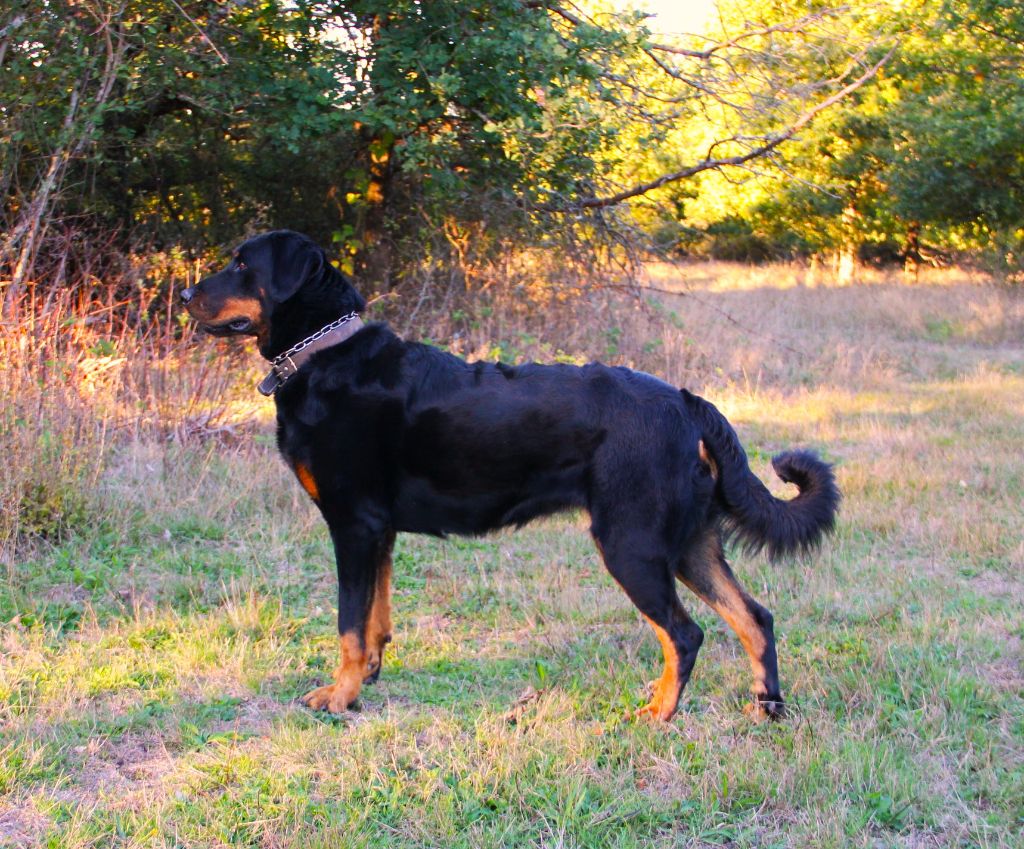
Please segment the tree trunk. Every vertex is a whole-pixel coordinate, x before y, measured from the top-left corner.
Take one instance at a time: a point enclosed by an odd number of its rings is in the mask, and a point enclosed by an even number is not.
[[[391,241],[387,234],[388,204],[391,194],[393,178],[393,146],[380,137],[373,137],[367,145],[367,167],[368,181],[357,228],[361,245],[354,259],[354,272],[359,280],[390,290],[394,284],[392,277],[394,259]]]
[[[906,277],[914,276],[915,281],[918,277],[920,264],[922,260],[920,244],[920,223],[916,221],[911,221],[908,228],[904,250],[904,273]]]
[[[46,172],[3,244],[2,252],[12,264],[12,277],[2,304],[2,313],[7,314],[18,297],[33,268],[40,241],[45,230],[54,200],[59,195],[68,164],[86,149],[101,118],[103,108],[110,96],[125,53],[126,43],[119,19],[124,10],[122,5],[109,11],[99,31],[87,33],[91,40],[101,35],[105,49],[104,66],[99,76],[91,104],[80,109],[95,69],[92,63],[87,64],[71,93],[68,109],[63,121],[57,144],[50,158]]]
[[[4,314],[8,311],[18,296],[34,262],[35,251],[43,225],[44,216],[48,213],[52,198],[59,186],[71,153],[70,143],[65,143],[52,153],[46,173],[25,210],[21,213],[4,246],[4,253],[10,257],[12,253],[17,252],[13,262],[12,277],[4,302]],[[78,110],[80,95],[78,88],[72,90],[68,111],[63,123],[65,138],[69,136]]]
[[[843,210],[841,219],[842,223],[842,240],[837,259],[837,281],[839,285],[845,286],[854,282],[859,244],[857,233],[856,222],[860,216],[853,203],[849,202]]]

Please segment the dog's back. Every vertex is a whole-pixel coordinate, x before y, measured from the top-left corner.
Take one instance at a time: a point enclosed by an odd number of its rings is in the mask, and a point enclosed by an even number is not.
[[[538,516],[572,508],[594,509],[596,500],[610,496],[635,503],[674,500],[697,466],[699,434],[678,390],[646,374],[600,365],[469,363],[435,348],[401,341],[383,326],[370,326],[344,347],[317,355],[306,381],[297,380],[278,394],[283,449],[288,455],[297,441],[318,456],[318,490],[323,496],[336,485],[347,488],[368,457],[376,458],[370,471],[396,530],[445,534],[477,534],[506,525],[521,525]]]

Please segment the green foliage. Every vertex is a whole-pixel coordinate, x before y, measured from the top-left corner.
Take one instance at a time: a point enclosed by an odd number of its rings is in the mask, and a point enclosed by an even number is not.
[[[78,257],[103,232],[122,252],[129,245],[183,246],[186,259],[265,226],[288,226],[340,247],[345,268],[358,271],[368,284],[416,286],[420,300],[441,277],[449,289],[470,288],[487,274],[531,288],[523,303],[538,299],[547,285],[535,256],[509,269],[510,249],[556,248],[562,266],[630,260],[638,242],[622,203],[682,167],[711,168],[716,157],[756,152],[806,109],[849,80],[852,67],[838,68],[843,48],[835,12],[777,3],[768,17],[794,17],[794,25],[758,32],[753,17],[725,40],[662,44],[647,30],[642,13],[609,12],[599,3],[579,7],[505,0],[480,5],[469,0],[221,3],[210,0],[88,0],[76,3],[29,0],[7,14],[0,26],[4,73],[0,86],[0,135],[4,145],[0,195],[8,231],[0,256],[17,285],[49,267],[57,278],[95,277],[97,261]],[[675,175],[657,194],[679,217],[695,193]],[[649,208],[629,209],[640,223],[651,224]],[[665,246],[675,240],[671,228],[661,228]]]
[[[974,250],[991,269],[1011,273],[1022,267],[1021,194],[1024,186],[1024,81],[1020,51],[1024,41],[1024,14],[1015,0],[919,0],[886,8],[866,1],[849,4],[841,20],[851,33],[897,33],[900,45],[873,85],[860,89],[820,119],[782,152],[784,171],[727,193],[719,175],[707,177],[688,213],[707,223],[739,218],[778,247],[788,244],[805,253],[835,250],[847,245],[876,245],[866,252],[882,256],[893,242],[912,251],[907,234],[919,230],[922,241],[951,250]],[[774,4],[744,4],[744,14],[770,25],[784,22],[793,11]],[[806,54],[801,74],[812,79],[837,63],[835,54]]]
[[[233,241],[253,226],[292,226],[326,242],[332,237],[366,266],[377,244],[410,242],[450,220],[458,230],[486,218],[485,235],[504,227],[508,236],[547,233],[536,208],[586,188],[597,167],[595,153],[609,144],[614,131],[587,87],[601,72],[602,56],[635,50],[635,18],[615,19],[607,26],[568,25],[540,6],[505,0],[484,5],[458,0],[419,2],[230,3],[151,0],[93,0],[77,3],[36,1],[23,3],[0,21],[4,74],[0,81],[0,137],[5,151],[0,180],[3,213],[13,233],[6,246],[11,252],[49,209],[94,231],[115,230],[136,240],[196,247]],[[53,165],[52,179],[42,177],[40,162]]]
[[[340,248],[346,269],[359,271],[369,285],[416,287],[422,297],[442,278],[450,289],[470,288],[493,267],[503,282],[544,275],[507,266],[510,248],[556,248],[562,264],[629,258],[640,223],[658,250],[679,249],[746,261],[867,244],[878,259],[914,235],[948,250],[975,250],[992,269],[1014,274],[1024,252],[1018,212],[1024,199],[1024,77],[1021,73],[1024,16],[1015,0],[922,0],[890,5],[859,0],[835,9],[792,1],[721,2],[716,33],[666,44],[648,32],[642,15],[510,0],[481,4],[469,0],[321,2],[177,0],[25,0],[0,16],[0,202],[6,231],[0,263],[16,282],[51,271],[57,281],[113,276],[111,255],[138,244],[182,247],[185,260],[269,225],[292,227]],[[899,47],[873,82],[858,89],[779,147],[763,150],[758,173],[749,176],[713,163],[758,150],[887,53],[898,38]],[[665,176],[707,167],[702,176],[652,187]],[[99,236],[112,233],[111,251],[96,251]]]
[[[63,210],[91,216],[97,226],[116,227],[192,244],[233,237],[240,223],[256,217],[268,188],[280,189],[282,181],[303,172],[281,171],[309,151],[303,142],[324,137],[342,121],[332,76],[354,72],[352,57],[319,38],[330,21],[275,2],[248,3],[94,2],[80,3],[29,2],[10,24],[2,96],[4,141],[10,145],[4,164],[5,209],[8,213],[31,200],[32,174],[40,158],[65,155],[69,160]]]

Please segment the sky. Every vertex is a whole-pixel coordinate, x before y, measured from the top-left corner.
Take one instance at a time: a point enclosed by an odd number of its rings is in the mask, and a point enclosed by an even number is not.
[[[656,14],[655,18],[647,23],[653,32],[700,32],[703,24],[714,9],[714,0],[636,0],[635,5]]]

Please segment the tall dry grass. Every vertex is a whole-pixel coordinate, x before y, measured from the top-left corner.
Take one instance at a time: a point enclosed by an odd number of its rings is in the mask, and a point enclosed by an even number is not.
[[[228,358],[195,343],[196,329],[182,318],[174,302],[181,278],[156,286],[138,286],[130,296],[118,298],[114,287],[38,290],[31,286],[6,303],[0,335],[0,398],[0,438],[4,459],[0,467],[0,559],[10,562],[18,541],[57,539],[89,521],[97,506],[92,496],[114,446],[130,441],[187,439],[198,435],[229,434],[238,414],[229,415],[238,368],[248,361],[243,350]]]
[[[944,345],[952,335],[992,346],[1024,337],[1024,309],[1013,293],[955,271],[933,272],[909,287],[902,276],[865,272],[858,285],[839,289],[824,273],[806,266],[778,265],[756,268],[720,263],[683,266],[649,266],[644,285],[636,289],[598,281],[586,289],[554,285],[543,293],[508,290],[481,292],[475,302],[428,304],[411,295],[380,299],[370,309],[370,318],[386,318],[408,338],[428,340],[470,359],[583,363],[594,359],[652,372],[675,384],[714,394],[725,389],[793,391],[822,384],[863,388],[894,379],[970,369],[971,347]],[[0,467],[0,558],[11,562],[16,545],[61,537],[111,506],[96,502],[97,482],[119,445],[215,438],[228,441],[270,421],[272,406],[252,390],[264,367],[249,342],[204,339],[176,305],[176,295],[198,272],[172,257],[153,263],[145,283],[97,285],[60,290],[28,288],[6,304],[0,336],[0,436],[5,460]]]
[[[862,268],[854,285],[840,286],[832,273],[803,264],[779,264],[755,267],[719,262],[679,266],[655,265],[648,268],[648,291],[671,317],[678,330],[667,335],[661,363],[665,377],[675,383],[719,388],[733,386],[793,391],[824,385],[850,389],[869,389],[896,380],[948,377],[977,367],[987,360],[989,348],[1007,348],[1011,357],[1024,337],[1024,299],[1018,289],[997,285],[983,275],[958,269],[932,269],[914,277]]]

